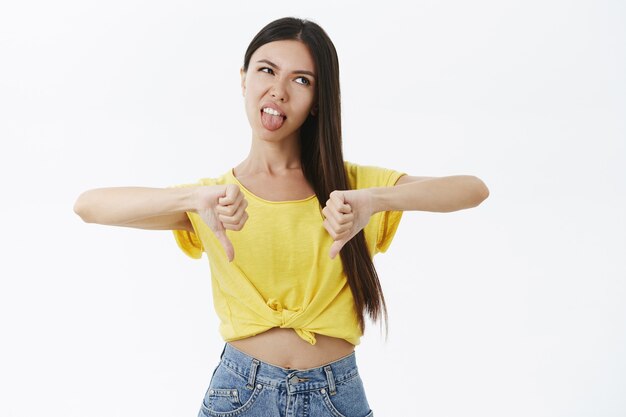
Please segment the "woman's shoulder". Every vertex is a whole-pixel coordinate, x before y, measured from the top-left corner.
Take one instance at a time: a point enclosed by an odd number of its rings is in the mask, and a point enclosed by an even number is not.
[[[351,161],[344,161],[344,164],[349,182],[354,189],[386,186],[393,185],[400,176],[404,174],[403,172],[392,169],[371,164],[355,163]]]
[[[233,182],[232,177],[231,171],[230,170],[218,176],[214,177],[203,177],[197,180],[196,182],[179,184],[173,187],[185,187],[202,186],[223,185],[228,184]]]

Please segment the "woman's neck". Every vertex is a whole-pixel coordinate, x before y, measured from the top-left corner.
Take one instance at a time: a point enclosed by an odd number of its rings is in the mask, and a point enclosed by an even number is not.
[[[300,148],[298,140],[283,140],[279,142],[262,141],[253,139],[250,151],[246,159],[239,164],[236,168],[237,173],[243,175],[263,174],[272,175],[280,175],[285,174],[294,169],[301,169]]]

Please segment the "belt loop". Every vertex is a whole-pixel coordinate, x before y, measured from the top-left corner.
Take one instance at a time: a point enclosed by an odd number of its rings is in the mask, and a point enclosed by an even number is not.
[[[257,369],[259,365],[259,360],[253,358],[252,362],[249,377],[248,382],[246,386],[249,389],[253,389],[254,387]]]
[[[327,378],[329,386],[330,395],[335,395],[336,391],[335,381],[333,376],[332,369],[330,365],[328,365],[323,368],[326,373]]]

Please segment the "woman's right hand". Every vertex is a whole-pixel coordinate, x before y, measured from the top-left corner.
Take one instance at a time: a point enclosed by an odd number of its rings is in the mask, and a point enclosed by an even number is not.
[[[246,210],[248,203],[238,185],[234,184],[226,184],[228,185],[205,186],[198,187],[197,194],[197,200],[198,204],[197,213],[214,233],[224,248],[230,263],[234,258],[234,249],[230,241],[225,232],[226,229],[238,231],[242,229],[248,217]]]

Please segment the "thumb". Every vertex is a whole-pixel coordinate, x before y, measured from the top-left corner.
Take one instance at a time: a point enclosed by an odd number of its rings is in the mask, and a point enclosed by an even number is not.
[[[227,258],[231,263],[234,258],[234,249],[231,242],[225,232],[225,230],[220,230],[215,232],[215,234],[218,239],[225,250]]]
[[[344,245],[345,245],[346,241],[342,239],[343,240],[334,241],[330,248],[329,256],[333,260],[340,251]]]

